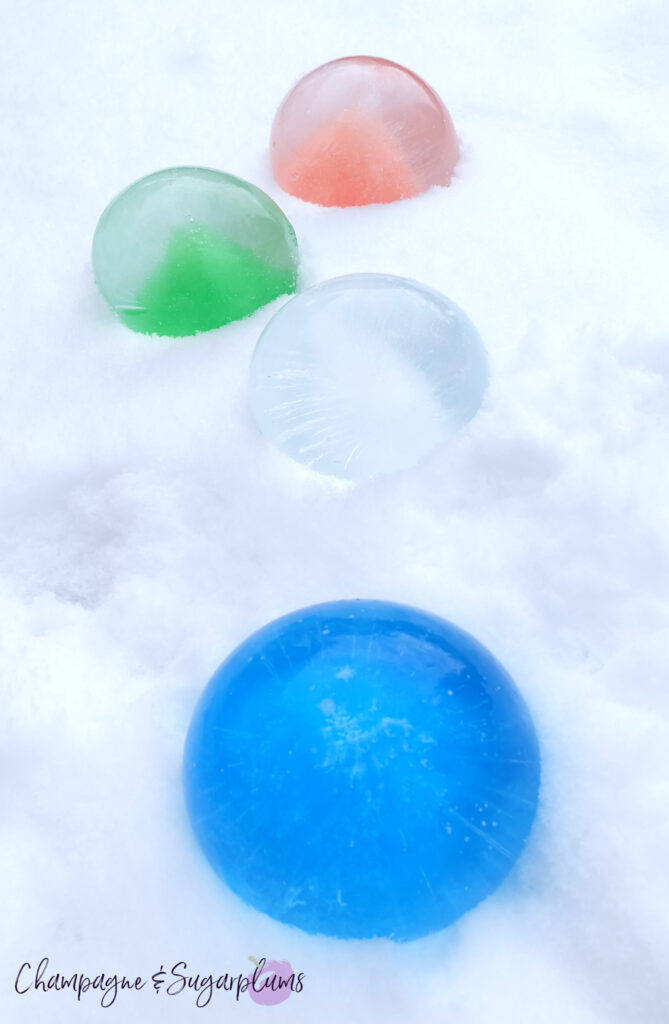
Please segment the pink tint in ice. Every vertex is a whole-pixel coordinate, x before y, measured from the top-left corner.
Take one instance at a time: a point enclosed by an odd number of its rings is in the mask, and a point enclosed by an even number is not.
[[[271,135],[271,163],[276,181],[284,191],[317,205],[343,207],[389,202],[417,195],[434,185],[448,185],[459,156],[458,144],[453,123],[440,98],[421,78],[400,65],[382,59],[364,56],[343,58],[323,65],[302,78],[287,95],[276,114]]]

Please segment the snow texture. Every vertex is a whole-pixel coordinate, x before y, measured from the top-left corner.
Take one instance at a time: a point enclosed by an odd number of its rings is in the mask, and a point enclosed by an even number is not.
[[[669,773],[667,446],[669,440],[667,10],[661,0],[418,2],[403,5],[345,0],[107,2],[12,0],[3,9],[3,335],[0,347],[2,728],[2,1020],[14,1024],[94,1022],[106,1013],[126,1022],[245,1020],[257,1012],[300,1023],[664,1024],[668,1019]],[[311,603],[357,596],[396,600],[442,615],[478,637],[511,672],[535,715],[545,760],[540,814],[528,850],[502,890],[451,928],[426,940],[401,945],[317,939],[278,924],[242,905],[209,870],[188,827],[180,789],[182,744],[197,697],[221,660],[245,636],[276,616]],[[114,321],[92,282],[90,245],[98,215],[119,189],[155,169],[184,164],[211,166],[251,180],[275,198],[296,228],[303,255],[300,287],[351,272],[384,271],[420,280],[451,297],[475,322],[490,354],[491,382],[482,410],[462,433],[412,471],[353,487],[319,477],[270,447],[247,410],[246,381],[253,344],[282,299],[245,321],[177,343],[139,336]],[[275,108],[297,77],[324,61],[355,52],[385,56],[417,71],[439,92],[452,114],[464,151],[453,184],[398,205],[324,211],[281,194],[271,180],[267,143]],[[208,1008],[196,1009],[194,994],[122,993],[104,1013],[95,994],[13,992],[20,963],[50,956],[50,971],[146,975],[184,959],[195,974],[245,971],[249,955],[287,961],[306,974],[304,990],[272,1009],[217,992]]]

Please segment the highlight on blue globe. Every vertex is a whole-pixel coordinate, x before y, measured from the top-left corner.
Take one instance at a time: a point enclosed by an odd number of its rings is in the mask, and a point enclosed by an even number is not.
[[[514,866],[525,845],[536,813],[540,781],[540,755],[534,726],[524,700],[504,668],[478,641],[452,624],[421,610],[379,601],[351,600],[318,605],[291,613],[263,627],[242,643],[214,674],[196,709],[185,744],[183,776],[187,807],[195,834],[212,867],[244,902],[274,918],[309,932],[342,938],[411,940],[445,928],[496,890]]]
[[[365,273],[332,279],[294,297],[275,314],[258,340],[251,366],[249,403],[262,433],[289,457],[324,474],[355,481],[410,468],[421,461],[439,444],[455,435],[478,411],[488,383],[488,363],[483,343],[473,323],[452,300],[420,282],[390,275]]]

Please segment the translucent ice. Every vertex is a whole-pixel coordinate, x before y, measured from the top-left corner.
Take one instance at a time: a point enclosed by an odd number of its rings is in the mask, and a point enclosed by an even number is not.
[[[284,190],[300,198],[324,206],[348,207],[376,203],[386,203],[419,194],[434,185],[448,185],[460,153],[452,120],[437,94],[417,75],[398,64],[372,57],[349,57],[326,63],[301,79],[288,94],[276,114],[271,137],[271,161],[276,181]]]
[[[374,601],[344,601],[303,609],[269,624],[239,646],[214,676],[199,702],[187,738],[184,761],[185,796],[193,828],[211,865],[243,900],[273,917],[311,932],[346,938],[412,939],[443,928],[492,893],[513,867],[530,832],[538,800],[540,761],[534,727],[522,698],[502,666],[476,640],[449,623],[416,609]]]
[[[93,243],[93,261],[96,283],[114,311],[132,330],[176,337],[209,330],[246,316],[282,294],[296,290],[297,246],[292,226],[269,197],[250,183],[217,171],[183,166],[155,173],[133,184],[112,201],[100,217]]]
[[[323,473],[354,480],[406,468],[416,463],[439,442],[452,435],[478,411],[487,383],[487,360],[481,339],[472,323],[456,305],[441,294],[414,281],[388,275],[360,274],[330,280],[293,298],[270,320],[257,345],[251,366],[250,401],[257,421],[264,434],[287,454]]]

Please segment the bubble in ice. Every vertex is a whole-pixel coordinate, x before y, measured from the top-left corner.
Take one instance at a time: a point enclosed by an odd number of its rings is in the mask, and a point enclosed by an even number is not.
[[[303,609],[272,622],[245,640],[217,670],[196,708],[186,741],[183,773],[186,802],[194,831],[211,866],[245,902],[274,918],[310,932],[345,938],[414,939],[444,928],[492,893],[509,873],[525,846],[536,813],[540,779],[540,756],[534,727],[524,700],[503,667],[480,643],[457,627],[426,612],[399,605],[370,600],[336,602]]]
[[[408,468],[463,426],[478,410],[487,384],[488,370],[484,347],[475,327],[454,302],[429,287],[404,278],[378,274],[359,274],[333,279],[301,293],[284,305],[268,324],[255,347],[250,376],[250,399],[253,413],[263,433],[290,457],[325,474],[356,480]]]
[[[247,316],[282,294],[295,292],[298,256],[294,231],[282,212],[266,194],[246,181],[218,171],[191,167],[178,167],[154,173],[131,185],[111,202],[100,218],[93,241],[93,263],[96,282],[107,302],[123,322],[134,331],[177,337],[212,329]]]
[[[386,203],[417,195],[435,185],[449,185],[460,152],[452,120],[441,100],[428,84],[407,68],[380,58],[361,56],[338,59],[322,66],[303,77],[287,95],[276,114],[271,135],[271,159],[275,179],[283,190],[304,200],[324,206],[346,207],[377,203]]]

